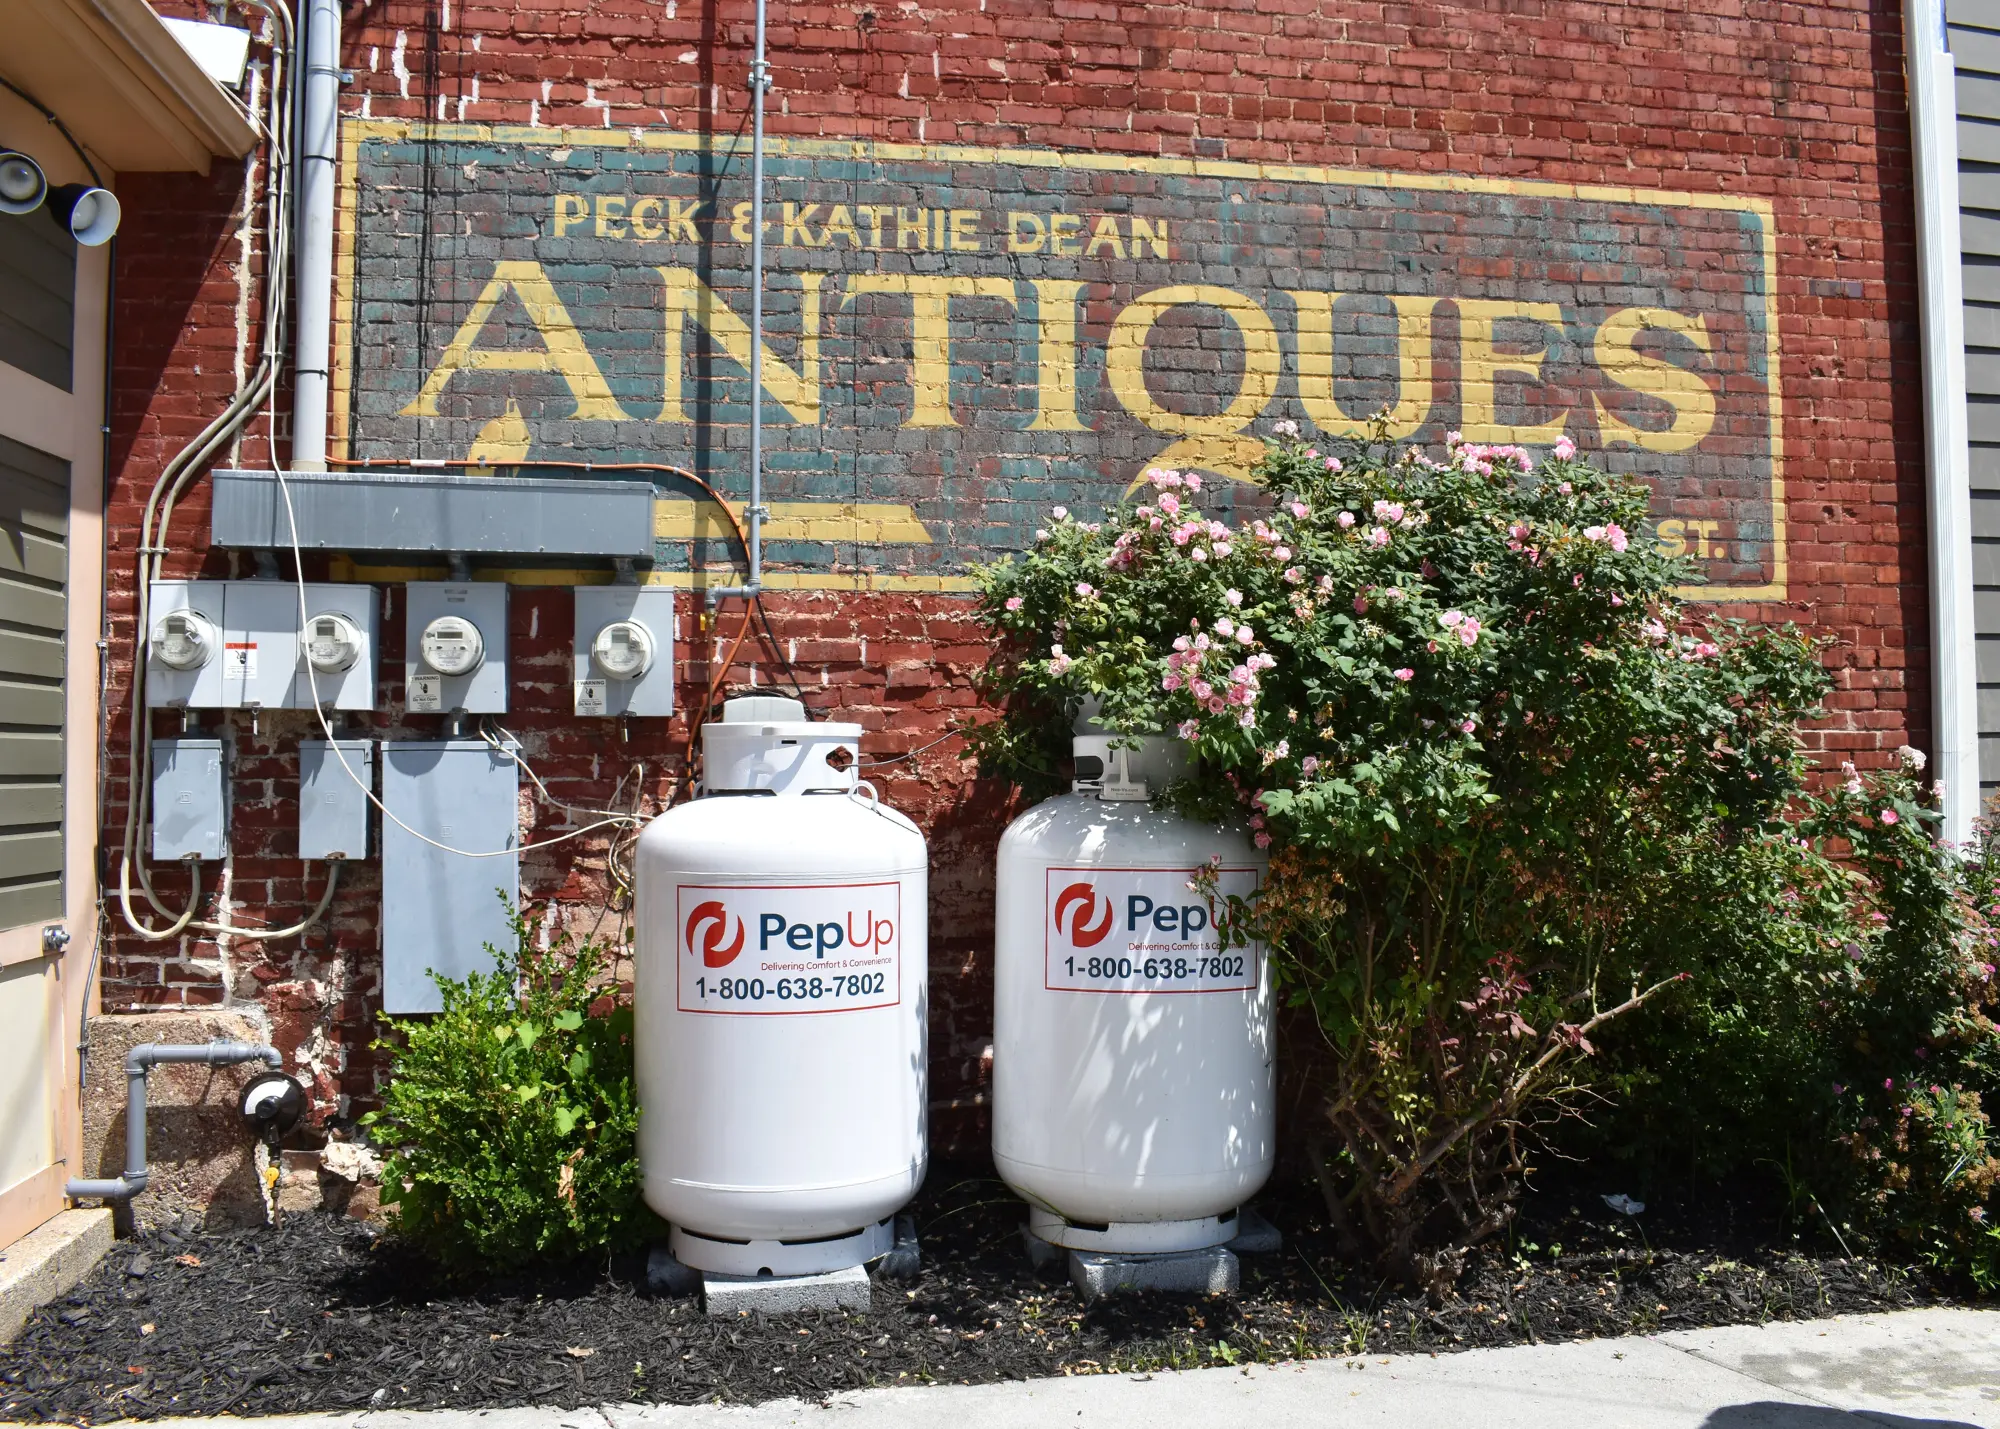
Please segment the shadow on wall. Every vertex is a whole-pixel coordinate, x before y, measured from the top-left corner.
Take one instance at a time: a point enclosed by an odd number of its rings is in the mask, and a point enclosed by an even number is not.
[[[1711,1412],[1701,1429],[1981,1429],[1965,1421],[1918,1418],[1873,1411],[1847,1411],[1825,1406],[1774,1402],[1755,1402],[1724,1407]]]

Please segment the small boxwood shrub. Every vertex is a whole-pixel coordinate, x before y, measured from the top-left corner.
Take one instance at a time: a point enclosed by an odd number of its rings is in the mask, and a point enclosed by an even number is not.
[[[514,913],[515,946],[494,952],[496,969],[457,981],[439,977],[444,1009],[431,1017],[384,1018],[388,1033],[375,1044],[390,1060],[380,1109],[362,1120],[386,1155],[382,1196],[395,1230],[453,1272],[497,1271],[639,1245],[655,1227],[640,1199],[630,1005],[603,986],[609,951],[595,940],[561,938],[542,948],[533,929]]]

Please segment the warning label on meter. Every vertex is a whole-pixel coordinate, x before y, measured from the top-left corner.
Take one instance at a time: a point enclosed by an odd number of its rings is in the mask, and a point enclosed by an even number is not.
[[[1046,987],[1055,990],[1125,993],[1156,992],[1185,993],[1252,990],[1259,984],[1258,945],[1228,947],[1213,922],[1217,911],[1226,913],[1228,894],[1248,899],[1258,888],[1258,872],[1253,868],[1224,868],[1218,872],[1216,906],[1189,887],[1193,871],[1086,867],[1047,869],[1045,911]]]
[[[788,1015],[855,1011],[900,1004],[900,883],[890,881],[873,883],[779,886],[678,885],[677,890],[677,1005],[680,1011],[736,1015]]]

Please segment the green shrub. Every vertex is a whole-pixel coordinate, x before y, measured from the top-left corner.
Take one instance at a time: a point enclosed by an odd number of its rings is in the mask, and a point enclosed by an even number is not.
[[[386,1155],[382,1193],[395,1229],[453,1272],[501,1270],[639,1244],[653,1225],[640,1199],[630,1005],[614,1000],[602,983],[608,951],[594,941],[564,939],[545,949],[518,915],[512,915],[517,945],[505,953],[495,949],[496,969],[457,981],[438,977],[444,1009],[433,1017],[385,1019],[390,1033],[375,1045],[391,1059],[380,1110],[363,1119]]]
[[[1678,926],[1661,928],[1692,974],[1614,1054],[1621,1107],[1604,1139],[1609,1149],[1685,1159],[1685,1169],[1714,1176],[1759,1167],[1781,1170],[1802,1223],[1853,1243],[1890,1247],[1991,1288],[2000,1284],[2000,1240],[1993,1223],[2000,1168],[1986,1110],[2000,1094],[2000,999],[1994,918],[2000,915],[2000,835],[1987,826],[1972,849],[1953,851],[1935,838],[1934,792],[1920,788],[1921,754],[1905,749],[1899,768],[1863,776],[1849,767],[1824,793],[1798,800],[1791,829],[1733,857],[1706,856],[1678,874],[1689,910]]]
[[[1235,910],[1270,944],[1281,985],[1323,1031],[1321,1165],[1330,1211],[1352,1246],[1397,1275],[1446,1282],[1464,1250],[1509,1223],[1534,1139],[1589,1091],[1595,1039],[1684,970],[1659,930],[1677,916],[1674,872],[1724,854],[1753,857],[1776,836],[1806,773],[1795,729],[1826,688],[1815,643],[1795,633],[1722,624],[1689,633],[1675,592],[1693,572],[1642,537],[1647,489],[1579,462],[1566,442],[1538,466],[1522,451],[1453,442],[1443,463],[1392,445],[1377,439],[1322,452],[1286,432],[1256,470],[1267,513],[1231,528],[1200,513],[1200,478],[1153,471],[1141,496],[1094,524],[1059,512],[1029,553],[984,571],[983,611],[1005,640],[987,687],[1005,713],[979,740],[987,768],[1044,786],[1062,767],[1070,718],[1089,697],[1115,732],[1177,736],[1195,757],[1195,773],[1167,793],[1191,817],[1247,822],[1275,862],[1256,908]]]

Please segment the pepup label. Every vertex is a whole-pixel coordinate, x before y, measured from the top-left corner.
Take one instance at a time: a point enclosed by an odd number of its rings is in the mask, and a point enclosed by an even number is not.
[[[677,1008],[684,1012],[755,1016],[836,1013],[900,1005],[900,884],[894,880],[868,883],[766,886],[683,884],[676,886]]]
[[[1054,867],[1045,871],[1045,987],[1050,990],[1122,993],[1192,993],[1254,990],[1259,984],[1259,945],[1227,946],[1215,924],[1218,913],[1226,915],[1228,894],[1247,899],[1258,889],[1258,870],[1248,867],[1222,868],[1217,875],[1217,905],[1190,887],[1195,870],[1092,867]]]

